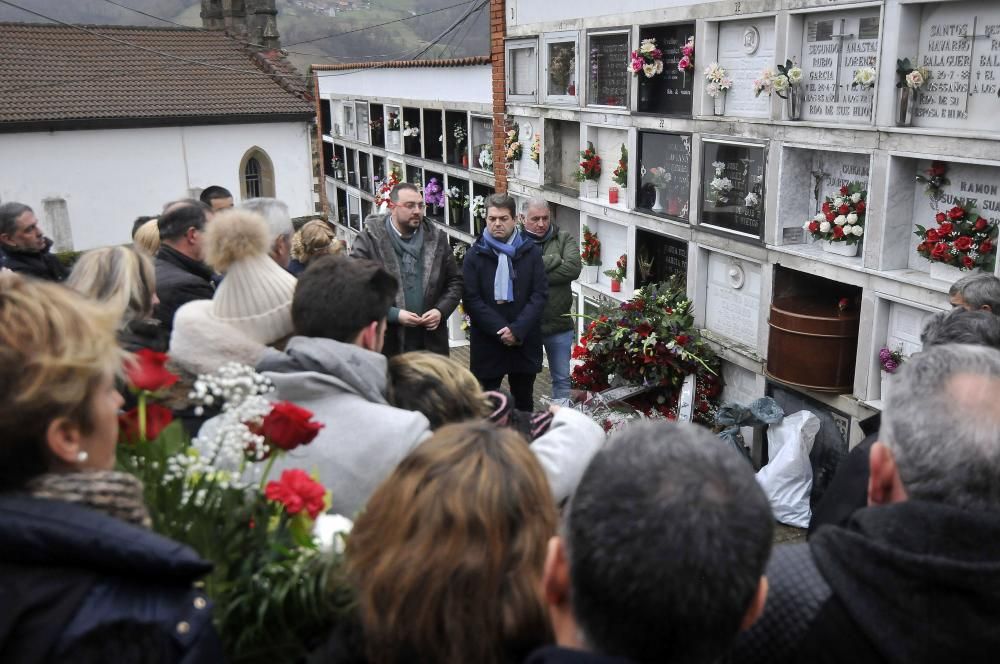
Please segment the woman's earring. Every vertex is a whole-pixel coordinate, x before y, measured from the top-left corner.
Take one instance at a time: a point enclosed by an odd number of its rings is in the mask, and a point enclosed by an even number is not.
[[[84,463],[88,460],[89,456],[88,451],[81,450],[77,455],[77,459],[78,463]]]

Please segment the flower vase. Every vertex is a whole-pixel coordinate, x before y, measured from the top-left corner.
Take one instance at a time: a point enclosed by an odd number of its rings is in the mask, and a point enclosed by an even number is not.
[[[801,120],[803,97],[801,86],[793,85],[789,87],[786,108],[786,112],[788,120],[793,121]]]
[[[724,116],[726,107],[726,91],[722,90],[713,98],[714,109],[714,116]]]
[[[520,176],[520,160],[512,162],[512,169],[514,177],[517,178]]]
[[[880,399],[884,407],[889,394],[891,381],[891,374],[884,370],[881,370],[880,389]]]
[[[930,267],[930,275],[932,279],[953,283],[963,277],[978,272],[978,268],[971,270],[964,270],[949,264],[933,261]]]
[[[621,281],[617,279],[611,279],[611,292],[621,292]]]
[[[582,193],[585,198],[589,198],[596,199],[598,196],[598,182],[595,180],[584,180],[582,187]]]
[[[895,124],[898,126],[907,127],[911,125],[913,108],[916,99],[914,90],[905,85],[897,90]]]
[[[676,197],[671,197],[668,201],[666,210],[666,214],[673,216],[680,216],[682,208],[680,199]]]
[[[853,257],[857,255],[860,243],[855,243],[849,244],[846,242],[836,242],[827,240],[823,240],[823,250],[828,253],[848,257]]]
[[[662,213],[664,209],[661,200],[661,187],[654,187],[655,195],[654,203],[651,208],[652,211],[658,213]]]
[[[579,279],[580,283],[589,284],[593,284],[597,282],[599,271],[599,265],[583,265],[581,271]]]

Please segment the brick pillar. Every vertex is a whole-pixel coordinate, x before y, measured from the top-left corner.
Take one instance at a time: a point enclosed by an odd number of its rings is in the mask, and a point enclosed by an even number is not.
[[[318,179],[318,191],[313,192],[318,195],[318,207],[314,198],[314,205],[317,211],[323,214],[324,219],[330,219],[331,205],[327,198],[326,192],[325,171],[326,164],[324,162],[322,146],[323,146],[323,133],[321,117],[321,107],[322,103],[317,71],[312,71],[312,93],[315,104],[315,131],[310,142],[313,153],[313,176]]]
[[[490,0],[490,50],[492,70],[493,112],[493,137],[495,188],[498,193],[507,191],[507,166],[504,158],[505,152],[504,142],[506,129],[506,97],[504,40],[506,35],[505,0]]]

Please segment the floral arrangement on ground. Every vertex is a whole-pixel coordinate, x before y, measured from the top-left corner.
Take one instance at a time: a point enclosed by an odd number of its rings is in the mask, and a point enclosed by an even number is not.
[[[694,420],[708,425],[713,421],[722,389],[719,360],[694,326],[691,301],[687,299],[684,280],[673,276],[668,282],[650,285],[636,291],[631,299],[623,303],[606,303],[590,320],[585,333],[572,351],[573,358],[581,362],[573,368],[572,378],[576,387],[590,391],[599,391],[618,386],[647,386],[648,390],[627,399],[627,403],[645,415],[676,419],[679,394],[685,378],[692,373],[696,376]]]
[[[273,403],[264,396],[273,389],[269,381],[246,366],[230,364],[196,380],[188,399],[208,407],[222,406],[222,414],[209,422],[211,433],[191,441],[169,409],[152,401],[178,379],[165,368],[166,354],[141,351],[127,370],[130,387],[137,394],[138,406],[123,416],[117,455],[119,468],[141,479],[145,488],[145,499],[155,531],[191,547],[215,566],[206,580],[205,592],[214,603],[214,616],[229,662],[266,662],[298,660],[323,641],[352,602],[342,570],[343,533],[349,531],[349,520],[322,514],[332,505],[330,493],[304,470],[287,469],[274,481],[269,476],[276,459],[296,447],[309,444],[324,425],[312,421],[312,413],[289,402]]]
[[[926,228],[917,224],[915,233],[921,240],[917,247],[917,252],[926,259],[966,270],[981,268],[989,272],[994,270],[998,224],[979,215],[974,205],[956,198],[955,206],[947,212],[938,212],[935,217],[937,228]]]

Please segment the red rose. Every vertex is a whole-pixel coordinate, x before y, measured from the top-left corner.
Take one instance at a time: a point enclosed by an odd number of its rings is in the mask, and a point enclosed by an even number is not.
[[[931,256],[938,261],[943,261],[950,256],[950,248],[948,244],[943,242],[938,242],[931,251]]]
[[[274,446],[287,451],[302,445],[310,443],[324,426],[322,423],[310,421],[314,413],[287,401],[283,401],[274,404],[271,410],[265,418],[259,428],[258,433],[263,436]]]
[[[587,348],[583,345],[577,344],[579,345],[574,346],[572,352],[572,359],[579,359],[587,354]]]
[[[813,221],[809,223],[808,228],[810,232],[814,232],[814,233],[819,231],[819,223],[815,221]]]
[[[978,218],[974,225],[974,230],[978,232],[983,230],[987,227],[987,222],[982,218]]]
[[[833,236],[838,239],[844,237],[844,231],[842,226],[833,226]]]
[[[930,243],[936,243],[940,238],[938,231],[934,229],[928,229],[926,232],[926,241]]]
[[[266,499],[283,504],[287,513],[294,515],[305,509],[311,518],[316,519],[324,510],[325,506],[324,499],[326,491],[322,485],[312,479],[306,472],[296,469],[282,471],[279,481],[269,481],[265,488]]]
[[[828,212],[827,214],[826,212],[826,220],[832,223],[836,219],[836,215],[832,212]]]
[[[146,409],[146,425],[145,440],[155,440],[160,434],[173,420],[173,413],[171,409],[158,404],[147,404]],[[119,440],[124,443],[135,444],[141,440],[138,408],[134,408],[124,413],[119,415]]]
[[[824,214],[831,212],[831,205],[829,201],[823,203],[821,209]]]
[[[987,254],[991,253],[994,248],[990,240],[984,240],[979,247],[979,254]]]
[[[975,261],[967,255],[962,255],[961,260],[963,267],[967,269],[971,269],[975,267]]]
[[[947,220],[947,216],[944,212],[940,212],[936,214],[935,219],[938,224],[945,222]]]
[[[844,215],[846,215],[850,213],[850,206],[847,204],[842,204],[838,209],[839,214]]]
[[[635,328],[636,333],[641,337],[644,338],[648,337],[654,330],[653,326],[647,322],[643,322]]]
[[[689,337],[686,335],[681,334],[683,335],[677,335],[675,338],[675,342],[680,345],[684,345],[689,341]]]
[[[142,349],[135,354],[133,360],[126,363],[125,370],[128,381],[136,390],[154,392],[172,386],[180,378],[165,368],[165,363],[169,359],[167,354],[146,349]]]
[[[963,219],[965,215],[965,211],[960,207],[956,206],[951,209],[948,213],[948,217],[952,220],[959,220]]]
[[[865,211],[866,207],[865,201],[859,201],[855,206],[855,211],[859,214],[863,213]]]
[[[945,221],[947,222],[942,223],[937,230],[939,234],[942,238],[946,237],[952,233],[954,229],[953,223]]]
[[[921,242],[916,248],[917,251],[920,252],[926,251],[928,248],[928,244],[925,242]]]
[[[849,190],[848,186],[844,185],[840,187],[840,195],[845,196],[849,194]]]
[[[938,177],[943,176],[946,172],[946,163],[939,161],[933,161],[930,168],[928,172],[932,177]]]
[[[956,239],[954,243],[954,247],[960,251],[968,251],[972,246],[972,240],[968,237],[963,236]]]

